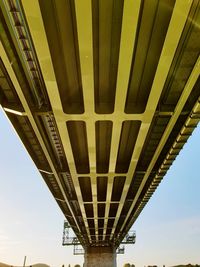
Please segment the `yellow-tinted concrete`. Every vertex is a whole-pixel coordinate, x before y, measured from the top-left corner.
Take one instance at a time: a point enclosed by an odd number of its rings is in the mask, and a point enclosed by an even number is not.
[[[0,103],[48,186],[67,220],[83,247],[95,248],[96,252],[87,251],[86,262],[102,266],[102,250],[108,246],[118,247],[146,204],[185,143],[200,120],[199,79],[200,50],[199,37],[200,14],[198,1],[167,0],[147,1],[132,0],[122,1],[52,1],[32,0],[12,1],[0,1]],[[106,250],[106,262],[112,262],[115,257]]]

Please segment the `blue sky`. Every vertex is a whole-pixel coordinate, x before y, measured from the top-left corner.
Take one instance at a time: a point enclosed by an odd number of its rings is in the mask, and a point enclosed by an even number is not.
[[[82,256],[73,256],[72,252],[72,248],[62,247],[62,230],[64,217],[21,142],[12,127],[0,108],[0,213],[0,262],[3,262],[14,265],[22,265],[25,254],[27,257],[27,264],[39,262],[46,263],[54,267],[84,262]],[[196,263],[200,263],[200,176],[199,172],[200,158],[200,127],[198,127],[193,134],[175,161],[157,190],[144,209],[134,225],[137,234],[136,245],[127,245],[125,255],[117,255],[118,267],[122,267],[124,263],[129,262],[133,263],[137,266],[151,265],[155,264],[159,266],[165,265],[170,266],[178,264]]]

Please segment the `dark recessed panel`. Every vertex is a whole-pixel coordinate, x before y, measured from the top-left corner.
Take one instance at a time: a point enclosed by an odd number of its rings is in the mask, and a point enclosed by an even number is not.
[[[128,92],[126,102],[125,113],[144,113],[146,105],[150,92],[154,77],[157,67],[166,35],[174,6],[175,0],[161,0],[159,1],[143,1],[143,5],[142,12],[140,12],[140,18],[137,31],[136,38],[136,44],[134,49],[132,63],[132,67],[130,76]]]
[[[51,0],[45,1],[41,0],[39,1],[45,29],[50,50],[55,74],[57,82],[61,100],[63,109],[65,113],[72,114],[79,114],[84,112],[83,95],[82,88],[81,75],[77,31],[75,11],[74,2],[69,0],[63,1],[55,1]],[[53,79],[50,75],[49,80]]]
[[[107,173],[109,168],[110,148],[111,144],[112,128],[112,122],[110,121],[98,121],[95,123],[96,137],[96,153],[97,169],[97,173]]]
[[[107,231],[106,233],[105,240],[109,242],[110,238],[110,234],[107,235]]]
[[[121,29],[123,10],[123,0],[117,0],[119,1],[111,0],[100,0],[102,1],[93,0],[92,3],[93,29],[93,45],[94,67],[94,75],[95,97],[95,111],[98,113],[112,113],[114,110],[114,106],[116,86],[119,52]]]
[[[140,172],[136,171],[132,179],[128,192],[126,199],[126,205],[124,205],[122,212],[123,215],[126,215],[126,211],[129,205],[129,203],[133,201],[136,194],[142,181],[145,174],[145,172]]]
[[[121,196],[123,189],[126,177],[124,176],[120,176],[118,177],[114,177],[114,180],[112,192],[111,201],[120,201]]]
[[[99,240],[102,240],[103,238],[103,229],[98,229],[98,234]]]
[[[11,80],[5,68],[4,64],[0,57],[0,102],[3,107],[16,107],[18,111],[24,111],[24,108],[23,108],[19,98],[15,90]]]
[[[101,203],[102,204],[98,204],[98,217],[104,217],[105,215],[105,204]]]
[[[82,198],[84,202],[92,202],[92,197],[91,182],[90,177],[79,177],[78,180],[79,178],[79,182],[82,195]]]
[[[176,105],[179,100],[187,82],[190,75],[199,56],[200,52],[200,32],[199,28],[200,22],[200,6],[196,7],[197,1],[192,6],[189,16],[180,40],[167,78],[165,84],[164,88],[163,93],[159,102],[159,108],[163,111],[174,111]],[[194,104],[194,100],[199,96],[199,88],[194,87],[193,91],[188,100],[184,108],[184,111],[189,111]]]
[[[115,217],[116,215],[119,204],[117,203],[112,203],[110,204],[109,217]]]
[[[95,229],[89,229],[91,237],[91,238],[95,240],[96,239],[95,236]]]
[[[151,127],[147,136],[145,144],[144,144],[140,158],[138,162],[137,169],[137,171],[145,172],[152,158],[161,139],[164,132],[171,117],[169,116],[156,116],[153,120],[151,126]]]
[[[96,236],[94,235],[92,235],[91,238],[94,243],[96,242]]]
[[[107,185],[108,177],[97,177],[97,200],[100,201],[106,201],[107,189]]]
[[[104,226],[104,219],[98,219],[98,228],[103,228]]]
[[[120,218],[119,218],[115,232],[115,233],[119,233],[123,224],[125,220],[125,216],[120,216]]]
[[[84,204],[86,214],[87,218],[93,218],[94,217],[93,206],[92,204]]]
[[[138,134],[141,122],[139,121],[124,121],[122,125],[122,130],[121,134],[119,147],[118,152],[116,167],[116,172],[119,173],[124,173],[128,172],[128,170],[131,158],[135,144]]]
[[[108,229],[107,227],[106,234],[106,235],[110,235],[112,230],[113,229]]]
[[[67,127],[70,139],[72,149],[76,166],[77,172],[81,174],[89,173],[89,166],[88,149],[87,140],[86,127],[85,122],[81,121],[68,121],[67,123]]]
[[[132,201],[128,201],[126,200],[125,202],[120,216],[126,216],[127,215],[132,203]]]
[[[96,236],[94,235],[91,236],[92,241],[96,242]]]
[[[107,229],[108,229],[112,228],[114,223],[115,219],[108,219]]]
[[[108,222],[106,231],[106,235],[109,236],[111,234],[113,225],[115,220],[113,219],[108,219]]]
[[[87,219],[89,227],[89,228],[94,229],[95,228],[94,219]]]

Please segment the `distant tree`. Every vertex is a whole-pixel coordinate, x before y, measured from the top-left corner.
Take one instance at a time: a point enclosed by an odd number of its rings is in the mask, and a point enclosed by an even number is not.
[[[127,263],[123,266],[126,267],[130,267],[132,266],[128,263]]]
[[[77,264],[73,267],[82,267],[78,264]]]

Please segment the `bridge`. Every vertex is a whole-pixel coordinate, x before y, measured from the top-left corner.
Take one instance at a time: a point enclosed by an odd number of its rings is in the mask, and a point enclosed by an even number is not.
[[[85,267],[97,266],[116,266],[116,250],[122,242],[130,229],[152,195],[200,120],[200,0],[118,0],[76,0],[0,0],[0,103],[67,220],[76,235],[76,239],[85,249]]]

